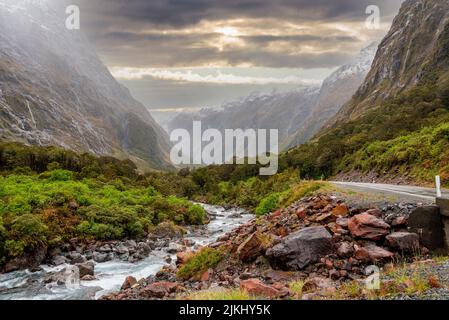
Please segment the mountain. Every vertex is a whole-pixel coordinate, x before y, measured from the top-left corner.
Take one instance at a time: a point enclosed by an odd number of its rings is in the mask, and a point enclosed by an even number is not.
[[[0,6],[0,140],[21,142],[34,145],[54,145],[80,152],[89,152],[99,156],[110,155],[120,158],[130,158],[144,169],[152,168],[163,169],[171,167],[168,156],[169,144],[167,135],[153,119],[145,107],[134,99],[126,88],[117,82],[100,60],[91,46],[80,31],[66,29],[65,24],[66,16],[64,2],[52,5],[48,1],[30,0],[1,0]]]
[[[369,70],[377,49],[378,44],[374,43],[364,49],[349,63],[341,67],[324,80],[321,88],[305,88],[290,92],[282,93],[275,92],[263,95],[253,94],[243,99],[225,104],[220,110],[204,109],[196,113],[183,113],[172,119],[168,124],[169,131],[180,128],[192,130],[192,121],[201,120],[204,128],[216,128],[222,131],[227,128],[232,129],[247,129],[251,128],[274,129],[279,129],[279,147],[284,150],[301,144],[307,141],[317,133],[327,121],[337,113],[344,103],[348,101],[361,85]]]
[[[224,104],[220,110],[208,109],[204,109],[197,113],[184,114],[180,114],[169,122],[168,127],[169,131],[179,128],[183,128],[192,131],[192,120],[201,120],[203,129],[212,128],[219,129],[222,133],[226,129],[279,129],[279,146],[283,145],[292,134],[297,131],[304,121],[311,113],[319,92],[318,88],[306,88],[290,92],[282,93],[274,92],[270,94],[259,94],[255,93],[243,99]]]
[[[314,177],[338,175],[337,179],[391,181],[396,182],[431,183],[437,173],[441,176],[443,183],[449,183],[449,13],[449,0],[407,0],[403,4],[389,32],[380,44],[371,69],[366,78],[351,100],[345,105],[309,143],[291,150],[283,155],[283,164],[298,168],[303,176]]]
[[[350,100],[359,87],[363,82],[370,69],[377,50],[378,43],[373,43],[365,48],[357,55],[353,61],[341,67],[324,80],[318,96],[317,101],[311,113],[304,121],[297,132],[290,138],[287,147],[289,148],[297,146],[306,142],[311,138],[322,128],[324,124],[336,114],[344,104]]]
[[[391,29],[381,43],[373,65],[366,79],[350,102],[338,114],[335,121],[342,121],[356,118],[365,112],[377,106],[388,98],[399,94],[412,87],[427,81],[442,81],[449,76],[447,72],[449,61],[449,0],[406,0],[403,5],[398,16],[394,19]]]

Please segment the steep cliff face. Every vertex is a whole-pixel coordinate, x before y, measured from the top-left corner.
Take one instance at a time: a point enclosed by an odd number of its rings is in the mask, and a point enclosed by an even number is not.
[[[168,137],[153,119],[145,107],[132,98],[128,90],[117,82],[102,63],[91,46],[79,31],[69,30],[65,27],[66,14],[61,3],[52,6],[49,2],[33,0],[1,0],[0,8],[0,139],[18,141],[35,145],[54,145],[80,152],[89,152],[99,155],[113,155],[119,157],[129,157],[145,168],[169,168],[168,152],[169,148]]]
[[[336,122],[355,119],[367,111],[377,107],[384,100],[403,92],[412,87],[427,81],[434,82],[444,81],[448,77],[449,57],[449,0],[406,0],[399,13],[393,22],[391,29],[380,45],[371,69],[366,79],[350,102],[343,107],[334,120]]]
[[[334,116],[346,102],[350,100],[359,87],[363,82],[370,69],[377,50],[378,43],[373,43],[365,48],[358,54],[354,60],[338,69],[326,79],[325,79],[321,88],[315,105],[311,113],[303,122],[298,131],[293,134],[289,139],[287,146],[289,148],[294,147],[306,142],[322,128],[326,122]]]

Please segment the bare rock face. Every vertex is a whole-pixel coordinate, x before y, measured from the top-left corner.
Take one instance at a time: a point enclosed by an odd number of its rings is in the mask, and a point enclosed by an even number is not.
[[[354,217],[349,220],[348,227],[352,235],[355,237],[372,240],[376,241],[381,239],[385,235],[389,234],[390,226],[382,220],[375,217],[375,216],[365,213],[354,216]]]
[[[357,117],[374,107],[378,107],[378,102],[403,92],[419,83],[427,77],[447,73],[447,43],[449,19],[449,2],[445,0],[412,0],[404,2],[399,13],[394,20],[391,29],[380,44],[370,71],[358,91],[330,122],[340,123]]]
[[[317,262],[321,258],[331,253],[333,249],[331,241],[332,237],[325,227],[309,227],[292,233],[283,239],[282,242],[267,250],[266,255],[272,266],[274,268],[286,270],[301,270],[311,263]]]

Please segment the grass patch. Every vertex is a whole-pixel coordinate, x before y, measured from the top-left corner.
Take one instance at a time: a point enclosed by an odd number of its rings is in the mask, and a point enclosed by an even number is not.
[[[223,253],[216,249],[208,248],[204,248],[194,255],[194,256],[187,260],[185,264],[180,267],[177,273],[177,277],[182,280],[195,279],[199,278],[205,272],[209,269],[216,267],[219,262],[223,259]]]
[[[393,268],[381,275],[382,282],[379,290],[372,290],[368,289],[363,281],[352,281],[342,284],[333,295],[328,298],[343,300],[349,299],[374,300],[389,298],[394,298],[400,295],[415,295],[419,297],[432,287],[432,276],[426,271],[424,266],[420,265],[409,265],[403,264]]]
[[[188,300],[219,300],[217,301],[226,300],[234,301],[245,300],[254,300],[257,298],[250,295],[246,290],[236,289],[225,289],[218,291],[203,291],[192,293],[182,298]]]
[[[288,285],[290,290],[294,296],[295,299],[301,299],[303,294],[303,289],[305,282],[306,281],[301,280],[297,280],[292,282]]]

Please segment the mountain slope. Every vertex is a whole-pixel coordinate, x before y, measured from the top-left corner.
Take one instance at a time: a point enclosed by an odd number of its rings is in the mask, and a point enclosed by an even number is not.
[[[317,99],[319,90],[316,88],[308,88],[295,91],[283,93],[274,93],[261,95],[257,94],[253,94],[241,100],[225,104],[221,110],[206,109],[196,114],[181,114],[173,119],[168,125],[169,131],[179,128],[183,128],[192,131],[192,120],[201,120],[204,128],[215,128],[223,132],[226,129],[279,129],[279,146],[285,145],[289,137],[295,133],[304,123],[305,119],[310,115]]]
[[[325,123],[335,115],[346,102],[350,100],[364,80],[369,71],[377,50],[378,43],[374,43],[363,49],[353,61],[341,67],[328,77],[324,81],[319,93],[317,100],[312,112],[304,121],[297,132],[290,138],[287,147],[289,148],[294,147],[306,142],[311,138],[322,128]]]
[[[128,90],[115,80],[97,56],[94,50],[80,32],[66,29],[64,7],[61,3],[54,6],[47,2],[24,0],[20,1],[2,0],[0,9],[0,138],[35,145],[54,145],[80,152],[90,152],[97,155],[112,155],[122,158],[129,157],[142,167],[163,168],[170,168],[168,157],[169,144],[166,134],[155,122],[145,107],[132,98]]]
[[[351,101],[342,108],[335,120],[336,122],[356,118],[371,109],[376,107],[387,98],[397,95],[412,87],[427,81],[437,82],[444,78],[444,73],[448,70],[449,60],[449,2],[445,0],[409,0],[404,2],[400,12],[393,22],[391,29],[380,45],[378,52],[368,76]]]
[[[283,165],[297,167],[303,176],[318,177],[322,175],[331,176],[337,174],[343,177],[347,174],[352,177],[374,176],[405,177],[410,181],[419,182],[430,182],[435,174],[440,174],[443,178],[443,183],[449,183],[449,141],[448,137],[449,111],[449,2],[445,0],[410,0],[405,1],[388,34],[382,42],[367,78],[354,96],[316,137],[308,144],[292,150],[283,155]]]

